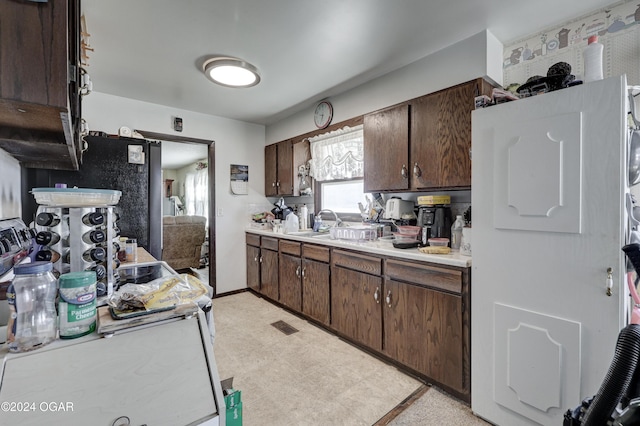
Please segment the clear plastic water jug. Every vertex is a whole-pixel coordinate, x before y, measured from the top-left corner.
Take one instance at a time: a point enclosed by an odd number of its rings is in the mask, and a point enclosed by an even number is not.
[[[15,277],[12,282],[15,298],[15,334],[12,341],[8,342],[10,352],[23,352],[37,349],[55,340],[57,336],[57,320],[55,304],[57,289],[57,281],[52,272],[52,263],[43,261],[31,262],[14,266]]]

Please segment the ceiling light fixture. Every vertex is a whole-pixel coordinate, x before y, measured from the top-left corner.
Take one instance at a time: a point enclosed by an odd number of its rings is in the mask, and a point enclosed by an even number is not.
[[[232,57],[213,57],[205,61],[203,65],[203,71],[208,79],[222,86],[236,88],[251,87],[257,85],[260,81],[260,76],[256,67],[249,63],[241,59]]]

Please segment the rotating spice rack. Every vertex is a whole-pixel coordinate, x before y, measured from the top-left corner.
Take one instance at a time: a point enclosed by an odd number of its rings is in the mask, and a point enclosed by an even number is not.
[[[119,230],[117,226],[118,215],[115,207],[121,195],[120,191],[75,188],[71,189],[35,188],[32,191],[38,205],[35,228],[39,235],[44,234],[49,238],[35,239],[43,245],[35,258],[52,261],[55,275],[90,270],[96,271],[98,282],[98,296],[110,295],[119,282],[118,268],[119,262],[117,255],[119,250]],[[100,220],[88,220],[90,215]]]

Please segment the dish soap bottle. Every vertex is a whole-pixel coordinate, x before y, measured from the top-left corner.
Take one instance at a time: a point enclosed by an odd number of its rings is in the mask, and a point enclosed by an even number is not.
[[[583,79],[585,83],[603,79],[603,45],[598,42],[598,36],[590,36],[588,39],[588,44],[583,51],[584,63],[584,74]]]
[[[316,215],[314,219],[313,231],[315,232],[319,232],[321,227],[322,227],[322,220],[320,215]]]
[[[456,251],[460,250],[461,241],[462,237],[462,231],[464,227],[464,222],[462,216],[457,214],[456,219],[451,228],[451,250]]]

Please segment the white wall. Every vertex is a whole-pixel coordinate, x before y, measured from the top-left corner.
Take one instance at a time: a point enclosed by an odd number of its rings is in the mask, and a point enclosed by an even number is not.
[[[100,93],[94,92],[83,99],[83,115],[92,130],[101,130],[114,135],[121,126],[137,129],[215,141],[215,205],[222,210],[222,216],[216,217],[216,280],[218,293],[224,293],[246,287],[245,246],[244,230],[248,221],[248,203],[269,204],[264,197],[264,149],[265,131],[264,126],[202,114]],[[230,194],[230,164],[245,164],[249,166],[249,194],[241,196]],[[180,134],[171,128],[172,116],[181,116],[184,129]]]
[[[398,103],[480,77],[487,77],[498,84],[502,84],[502,60],[503,46],[489,31],[485,30],[396,71],[385,75],[339,95],[330,98],[334,109],[333,123],[339,122]],[[289,117],[266,128],[266,145],[315,130],[313,122],[313,107]]]
[[[21,198],[20,167],[19,162],[0,148],[0,219],[21,217],[22,211]]]

